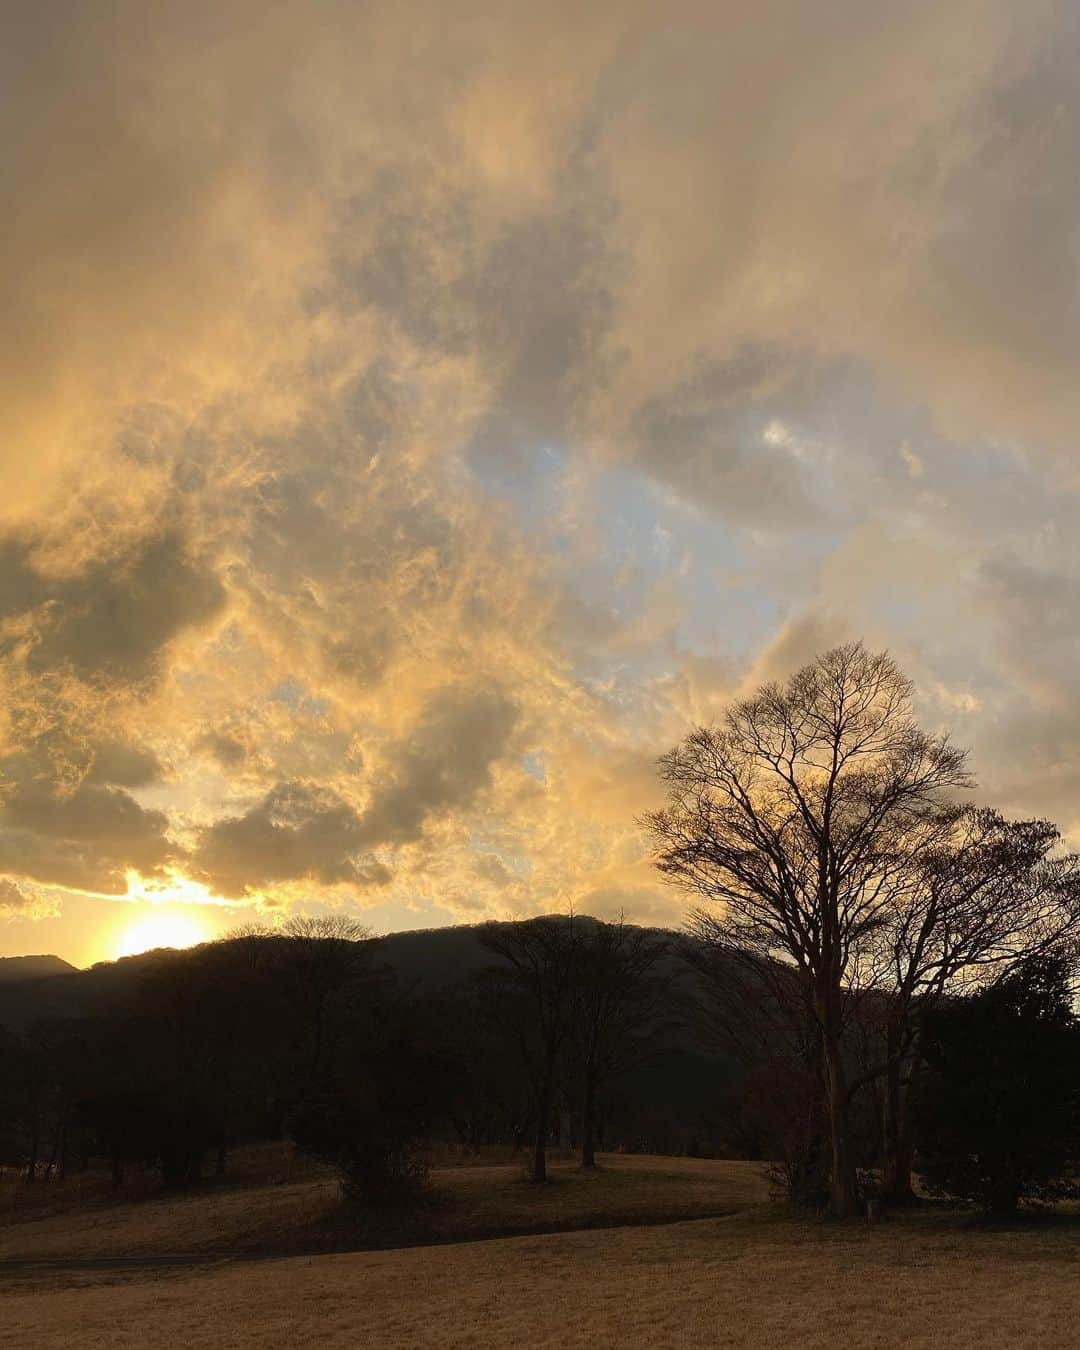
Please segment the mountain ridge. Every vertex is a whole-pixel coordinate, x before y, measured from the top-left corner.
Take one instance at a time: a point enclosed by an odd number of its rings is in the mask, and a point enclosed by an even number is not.
[[[0,957],[0,983],[6,984],[53,977],[59,975],[78,973],[79,968],[51,953],[39,953],[5,957]]]

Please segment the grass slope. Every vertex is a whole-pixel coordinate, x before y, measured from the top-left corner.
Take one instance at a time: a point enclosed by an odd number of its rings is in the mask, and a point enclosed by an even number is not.
[[[767,1192],[758,1164],[630,1155],[606,1155],[597,1173],[582,1173],[575,1163],[554,1164],[549,1184],[537,1188],[523,1180],[520,1165],[457,1167],[433,1171],[434,1203],[414,1220],[358,1222],[342,1213],[337,1183],[323,1173],[286,1183],[213,1186],[184,1195],[153,1194],[119,1204],[106,1195],[64,1196],[58,1187],[38,1186],[9,1205],[0,1226],[0,1283],[7,1263],[42,1261],[82,1262],[170,1256],[258,1254],[397,1246],[514,1234],[661,1222],[690,1217],[730,1213],[764,1201]]]

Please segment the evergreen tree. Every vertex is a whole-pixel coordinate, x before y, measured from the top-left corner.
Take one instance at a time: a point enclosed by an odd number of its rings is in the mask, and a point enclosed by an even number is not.
[[[916,1099],[916,1134],[920,1172],[932,1193],[971,1200],[995,1215],[1011,1214],[1022,1200],[1044,1201],[1061,1198],[1072,1191],[1070,1176],[1080,1152],[1080,1024],[1072,1010],[1068,960],[1059,954],[1030,958],[996,985],[928,1012],[921,1027],[921,1048],[926,1064]]]

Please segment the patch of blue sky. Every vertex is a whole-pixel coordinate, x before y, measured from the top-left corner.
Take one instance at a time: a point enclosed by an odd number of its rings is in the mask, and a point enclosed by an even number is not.
[[[927,616],[926,595],[914,589],[899,586],[879,587],[875,592],[874,601],[875,614],[880,622],[884,622],[891,630],[917,634],[925,627]]]
[[[541,782],[546,782],[547,776],[542,757],[537,751],[530,751],[523,756],[522,767],[527,774]]]
[[[507,446],[505,455],[474,449],[468,453],[469,468],[478,486],[508,504],[524,530],[544,521],[544,548],[557,570],[563,558],[569,583],[583,604],[628,629],[644,613],[662,586],[673,617],[664,642],[653,655],[636,651],[639,675],[670,662],[672,647],[706,655],[745,658],[767,640],[817,574],[822,559],[837,547],[843,531],[829,528],[762,534],[747,525],[698,510],[633,466],[617,463],[585,475],[581,481],[588,500],[567,502],[570,455],[564,446],[538,442]],[[603,667],[611,668],[610,657],[583,650],[577,674],[592,681],[603,680]],[[584,555],[572,525],[561,531],[559,521],[586,520],[592,546]]]
[[[577,568],[574,581],[579,594],[592,603],[608,603],[621,621],[628,622],[641,612],[659,586],[666,589],[673,620],[666,635],[668,644],[704,655],[744,656],[755,650],[775,629],[782,609],[789,607],[793,595],[787,583],[779,595],[774,581],[778,570],[796,587],[816,574],[821,561],[838,546],[840,532],[820,529],[759,536],[750,528],[699,512],[642,473],[627,467],[612,467],[592,484],[596,499],[595,520],[604,542],[591,561]],[[777,566],[777,555],[790,559],[790,566]]]
[[[489,447],[481,449],[473,447],[466,451],[466,462],[476,484],[485,492],[509,505],[518,524],[525,530],[533,530],[539,521],[544,523],[546,547],[557,554],[570,548],[570,536],[559,529],[558,523],[562,517],[566,471],[569,457],[565,448],[557,444],[537,439],[532,441],[508,443],[500,453],[493,453]]]
[[[321,716],[326,714],[331,706],[328,700],[312,696],[303,684],[294,680],[288,679],[278,683],[270,692],[269,701],[282,703],[293,711],[311,716]]]

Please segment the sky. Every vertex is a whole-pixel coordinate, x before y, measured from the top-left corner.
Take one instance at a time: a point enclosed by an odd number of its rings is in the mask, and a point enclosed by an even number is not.
[[[684,904],[652,871],[638,817],[660,800],[655,757],[730,701],[850,637],[889,650],[916,683],[919,719],[969,747],[980,799],[1018,816],[1047,815],[1080,844],[1080,462],[1080,291],[1080,9],[1073,3],[755,0],[525,4],[261,0],[14,3],[0,60],[5,213],[0,295],[0,954],[50,951],[83,965],[162,937],[185,941],[291,913],[349,912],[379,932],[566,910],[674,925]]]

